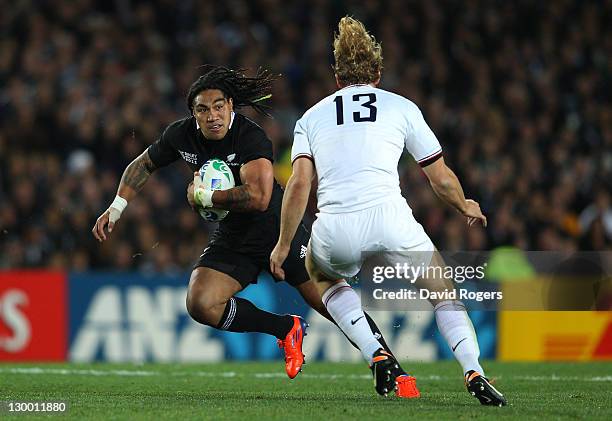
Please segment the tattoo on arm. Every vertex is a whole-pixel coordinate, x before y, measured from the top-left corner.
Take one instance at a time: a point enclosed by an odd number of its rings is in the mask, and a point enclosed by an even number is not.
[[[131,162],[125,170],[121,179],[121,183],[125,184],[137,192],[141,190],[151,173],[156,169],[155,165],[150,158],[147,151],[146,151]]]
[[[242,185],[227,190],[215,192],[214,200],[214,204],[224,209],[236,211],[248,211],[252,210],[252,199],[247,186],[246,185]]]

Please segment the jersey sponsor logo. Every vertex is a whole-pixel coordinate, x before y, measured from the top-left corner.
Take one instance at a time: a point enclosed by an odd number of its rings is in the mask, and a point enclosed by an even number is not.
[[[198,163],[198,157],[196,153],[192,153],[181,151],[180,150],[178,151],[184,160],[190,163],[197,165]]]

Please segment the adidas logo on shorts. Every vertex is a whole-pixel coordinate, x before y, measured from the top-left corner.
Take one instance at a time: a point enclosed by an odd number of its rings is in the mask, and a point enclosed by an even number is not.
[[[305,258],[307,253],[307,246],[301,245],[300,252],[300,258]]]

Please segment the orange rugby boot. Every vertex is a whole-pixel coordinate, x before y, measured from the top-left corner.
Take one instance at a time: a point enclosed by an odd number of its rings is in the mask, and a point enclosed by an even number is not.
[[[299,372],[302,371],[302,366],[304,363],[304,355],[302,352],[302,346],[303,340],[306,335],[306,328],[309,326],[304,319],[299,316],[292,315],[294,324],[292,328],[283,340],[278,339],[277,341],[279,348],[284,349],[285,357],[285,366],[288,377],[292,379],[296,377]]]
[[[420,393],[416,385],[416,378],[407,374],[401,367],[393,355],[389,352],[383,349],[379,349],[374,353],[371,368],[374,378],[375,388],[378,394],[385,396],[394,391],[396,396],[403,398],[416,398],[420,397]]]
[[[395,391],[396,396],[403,398],[416,398],[420,397],[420,393],[417,387],[416,382],[416,378],[407,374],[402,374],[396,377],[396,381],[397,387]]]

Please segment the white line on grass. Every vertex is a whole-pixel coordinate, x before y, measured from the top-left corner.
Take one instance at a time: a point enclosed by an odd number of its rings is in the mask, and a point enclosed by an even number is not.
[[[550,376],[511,376],[511,378],[517,380],[540,381],[582,381],[605,382],[612,382],[612,376],[602,376],[588,377],[568,376],[564,376],[552,375]]]
[[[0,368],[0,372],[15,374],[48,374],[71,375],[111,376],[109,375],[123,376],[152,376],[159,375],[159,372],[134,370],[104,370],[82,369],[66,369],[48,368],[32,367],[30,368]]]
[[[211,371],[180,371],[167,373],[158,371],[132,370],[105,370],[83,369],[68,369],[37,367],[0,367],[0,373],[19,374],[35,374],[101,376],[124,376],[141,377],[166,375],[177,376],[190,376],[220,378],[247,377],[252,377],[265,379],[270,378],[286,378],[286,374],[281,372],[240,373],[232,371],[217,372]],[[588,377],[570,376],[561,376],[553,374],[549,376],[496,376],[495,379],[510,378],[515,380],[536,381],[577,381],[600,382],[612,382],[612,375]],[[333,380],[340,379],[371,380],[371,374],[335,374],[327,373],[319,374],[301,373],[299,377],[313,379],[320,379]],[[457,377],[433,375],[419,376],[418,379],[438,381],[443,380],[450,380]]]

